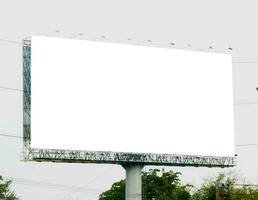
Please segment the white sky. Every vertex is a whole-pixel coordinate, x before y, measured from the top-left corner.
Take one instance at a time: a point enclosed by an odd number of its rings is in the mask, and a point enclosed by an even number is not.
[[[258,15],[256,9],[258,5],[257,1],[213,0],[198,0],[194,1],[180,0],[163,0],[159,1],[149,0],[139,1],[135,0],[125,1],[116,0],[104,1],[100,0],[92,1],[85,0],[67,1],[59,0],[53,1],[47,0],[41,1],[23,0],[0,1],[0,38],[18,41],[25,37],[33,34],[40,35],[45,35],[49,34],[70,37],[75,37],[80,33],[84,33],[84,37],[90,39],[116,41],[159,46],[169,46],[169,42],[175,42],[177,48],[200,50],[209,50],[208,46],[213,46],[213,51],[225,52],[229,46],[233,48],[233,61],[258,61],[257,53],[258,33],[256,26]],[[23,178],[91,188],[104,191],[116,180],[124,178],[124,172],[121,166],[107,165],[75,164],[25,163],[20,161],[22,148],[22,143],[17,139],[0,137],[0,172],[3,176]],[[243,105],[235,105],[236,137],[236,143],[258,143],[258,104],[246,104],[258,102],[258,95],[255,89],[258,84],[258,63],[235,63],[233,67],[234,81],[234,101]],[[22,53],[20,44],[0,42],[0,85],[15,88],[22,88]],[[18,135],[22,135],[22,95],[18,92],[0,89],[0,130],[4,133]],[[97,199],[97,195],[74,193],[51,189],[44,189],[20,184],[15,186],[17,193],[26,200],[42,199],[67,199],[69,195],[78,199]],[[234,170],[245,176],[246,180],[254,183],[258,183],[258,163],[255,158],[258,151],[258,147],[237,147],[238,165]],[[174,168],[167,168],[183,171],[183,182],[199,183],[204,178],[220,170],[200,168]],[[61,33],[53,33],[58,29]]]

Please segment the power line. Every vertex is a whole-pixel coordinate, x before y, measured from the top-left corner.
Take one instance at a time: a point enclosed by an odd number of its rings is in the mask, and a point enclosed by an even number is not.
[[[17,41],[1,38],[0,37],[0,42],[12,43],[13,44],[24,45],[23,42]],[[88,38],[88,40],[92,40],[93,41],[99,38],[106,39],[106,36],[102,35],[102,36],[99,37],[99,36],[92,39]],[[75,39],[79,37],[80,36],[84,36],[84,34],[82,33],[78,33],[80,34],[75,34],[77,35],[70,37],[74,39]],[[169,42],[167,43],[173,46],[177,45],[173,42]],[[129,38],[125,40],[121,40],[124,41],[129,41],[133,40]],[[230,51],[234,50],[230,47],[228,48],[226,49]],[[153,42],[152,40],[147,40],[148,43]],[[213,47],[209,46],[209,48],[208,46],[209,50],[213,49]],[[46,36],[51,36],[51,34],[46,34]],[[61,32],[58,30],[59,31],[54,31],[57,33]],[[192,46],[188,44],[187,46],[190,47]],[[113,42],[117,42],[117,41],[113,41]],[[118,41],[118,42],[122,42],[120,41]]]
[[[0,86],[0,89],[9,90],[13,91],[24,92],[24,90],[15,88],[8,87],[2,86]],[[258,102],[249,102],[245,103],[233,103],[233,105],[257,105],[258,103]]]
[[[1,134],[0,132],[0,136],[4,137],[8,137],[13,138],[24,139],[22,138],[24,137],[15,135],[5,134]]]
[[[0,86],[0,89],[9,90],[22,92],[25,90],[15,88],[7,87],[4,86]]]
[[[238,186],[249,187],[258,187],[258,184],[246,184],[242,183],[244,184],[238,183],[234,185]]]
[[[258,103],[258,102],[249,102],[245,103],[234,103],[234,105],[257,105]]]
[[[248,144],[240,144],[234,146],[239,147],[253,146],[258,146],[258,143],[252,143]]]
[[[95,177],[86,183],[85,186],[86,186],[92,183],[98,179],[99,178],[104,176],[102,175],[106,175],[109,171],[110,173],[111,169],[108,169],[103,172],[104,173],[99,174]],[[65,196],[70,196],[76,194],[77,192],[77,190],[75,190],[73,191],[67,195]],[[62,198],[62,200],[65,198],[66,197]]]
[[[90,195],[98,195],[103,191],[95,189],[82,187],[72,186],[60,184],[53,183],[40,181],[24,179],[11,177],[4,177],[12,181],[13,185],[14,184],[26,186],[37,187],[41,188],[45,188],[53,190],[60,190],[69,192],[75,190],[75,188],[78,193],[82,193]]]
[[[29,183],[25,183],[13,181],[13,184],[22,185],[34,187],[44,188],[56,190],[60,190],[70,192],[72,190],[74,190],[74,188],[68,188],[70,187],[66,188],[59,187],[48,185],[44,185]],[[88,191],[84,189],[81,189],[80,192],[77,188],[77,193],[95,194],[98,194],[102,192],[102,191],[95,192],[93,191]]]
[[[258,61],[256,60],[248,60],[246,61],[232,61],[233,65],[234,63],[237,64],[254,64],[258,63]],[[14,44],[23,45],[23,42],[21,42],[13,40],[6,39],[0,38],[0,42],[4,42]],[[77,35],[73,37],[75,38],[79,36],[83,36],[83,34],[81,33],[80,33]],[[46,34],[46,36],[51,36],[50,34]],[[58,33],[61,31],[56,31],[54,32]],[[88,39],[91,40],[95,40],[93,39]],[[175,43],[171,43],[169,44],[173,44]],[[103,38],[103,36],[100,37]],[[230,48],[229,48],[230,50],[232,49]],[[151,41],[150,39],[149,41]]]
[[[75,190],[80,193],[94,194],[98,194],[103,191],[100,190],[89,188],[75,186],[60,184],[48,182],[46,182],[35,180],[26,179],[22,178],[10,177],[4,177],[5,179],[10,180],[15,184],[25,185],[35,187],[46,188],[58,190],[72,191]]]
[[[8,134],[0,134],[0,136],[4,137],[8,137],[22,139],[24,138],[21,136],[12,135]],[[253,144],[249,143],[251,144],[237,144],[234,146],[239,147],[254,146],[258,146],[258,143],[251,143]]]
[[[253,64],[258,63],[258,61],[234,61],[231,63],[235,64],[233,63],[239,64],[243,64],[241,63],[246,64]]]
[[[0,42],[12,43],[13,44],[23,45],[23,43],[21,42],[16,41],[12,40],[4,39],[0,38]]]

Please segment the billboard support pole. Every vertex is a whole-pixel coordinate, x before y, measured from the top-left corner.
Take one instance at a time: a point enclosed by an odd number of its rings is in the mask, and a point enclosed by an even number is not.
[[[122,165],[126,171],[126,181],[125,185],[126,191],[125,196],[127,197],[124,199],[129,200],[142,200],[142,174],[141,174],[143,166],[142,164],[135,164],[134,163],[130,164]]]

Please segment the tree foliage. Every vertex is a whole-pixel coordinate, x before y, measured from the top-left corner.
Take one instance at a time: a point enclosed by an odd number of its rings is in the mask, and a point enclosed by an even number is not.
[[[238,180],[237,176],[230,173],[228,174],[219,174],[213,178],[206,180],[198,190],[194,192],[192,196],[192,200],[245,200],[257,200],[258,198],[258,189],[253,188],[249,186],[245,186],[243,187],[239,186],[236,184]]]
[[[142,174],[143,190],[143,200],[258,200],[258,189],[247,185],[242,186],[237,184],[238,180],[237,176],[231,173],[221,173],[209,179],[205,180],[203,184],[199,188],[192,192],[193,187],[190,185],[185,185],[181,184],[180,179],[180,173],[171,171],[160,174],[160,170],[154,169],[149,171]],[[122,180],[113,184],[110,190],[104,192],[100,195],[99,200],[121,200],[125,199],[125,180]]]
[[[180,177],[181,173],[171,171],[163,173],[162,174],[161,176],[157,176],[160,171],[161,170],[155,169],[148,172],[143,173],[143,184],[145,181],[146,185],[146,194],[144,194],[148,197],[144,199],[151,200],[153,199],[158,200],[186,200],[190,199],[190,193],[189,191],[191,187],[190,185],[182,185],[180,182]]]
[[[18,199],[14,192],[13,191],[12,192],[10,188],[11,184],[11,181],[7,181],[3,180],[3,179],[0,175],[0,200],[18,200]]]
[[[248,186],[243,186],[245,187],[236,188],[231,195],[232,200],[257,200],[258,198],[258,189],[253,188]]]
[[[121,180],[117,182],[112,185],[111,189],[106,191],[107,192],[103,192],[100,196],[99,200],[121,200],[125,199],[125,180]]]
[[[191,185],[182,185],[179,176],[182,175],[178,172],[171,171],[163,173],[159,175],[160,170],[155,169],[150,171],[142,173],[143,193],[143,199],[151,200],[155,199],[156,200],[190,200],[191,194],[190,196],[190,191]],[[112,185],[111,189],[101,194],[99,200],[121,200],[125,199],[125,180],[120,180],[122,181],[117,182]]]

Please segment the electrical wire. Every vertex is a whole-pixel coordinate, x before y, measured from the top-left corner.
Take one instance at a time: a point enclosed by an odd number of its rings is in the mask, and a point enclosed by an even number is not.
[[[242,64],[254,64],[258,63],[258,61],[253,61],[249,60],[251,61],[234,61],[231,63]]]
[[[231,63],[240,64],[254,64],[258,63],[258,61],[254,60],[253,61],[251,60],[249,61],[234,61]],[[12,40],[11,40],[0,38],[0,42],[4,42],[14,44],[23,45],[23,43],[21,42],[16,41]],[[77,36],[73,38],[76,38],[79,36],[81,36],[84,34],[80,33],[79,35],[75,35]],[[47,36],[52,36],[49,34],[47,34]],[[172,43],[173,45],[171,46],[174,46],[174,43]],[[95,40],[97,39],[93,39],[91,40]],[[101,36],[102,38],[104,37],[102,36]],[[211,49],[210,47],[209,49]]]
[[[249,187],[258,187],[258,184],[244,184],[238,183],[234,185],[236,185],[236,186]]]
[[[12,43],[13,44],[23,45],[23,42],[12,40],[1,38],[0,37],[0,42]],[[83,32],[78,34],[74,35],[71,37],[69,38],[77,39],[79,37],[84,36]],[[107,36],[103,35],[99,37],[95,37],[91,39],[89,38],[86,39],[91,40],[93,41],[99,39],[99,38],[106,39],[106,37]],[[57,29],[56,31],[52,33],[53,32],[46,34],[44,35],[46,36],[52,36],[53,33],[60,33],[59,29],[58,31]],[[112,42],[116,42],[120,43],[122,41],[132,41],[132,39],[128,38],[126,40],[114,41]],[[171,46],[175,46],[176,44],[173,42],[171,42],[167,43],[171,45]],[[234,50],[230,47],[226,49],[229,51],[233,51]],[[154,41],[150,40],[147,40],[147,43],[151,43]],[[209,50],[213,49],[213,47],[209,46],[208,48]],[[187,43],[187,47],[192,47],[192,45],[188,44]]]
[[[8,134],[0,134],[0,136],[4,137],[8,137],[13,138],[23,139],[23,137],[21,136],[12,135]],[[234,146],[239,147],[254,146],[258,146],[258,143],[251,143],[253,144],[249,143],[251,144],[237,144]]]
[[[59,190],[69,192],[76,189],[78,193],[90,195],[98,195],[102,192],[104,191],[100,190],[89,188],[75,186],[59,184],[47,182],[32,180],[20,178],[10,177],[2,177],[13,182],[11,183],[15,185],[20,185],[25,186],[42,188],[46,189],[55,190]]]
[[[56,190],[60,190],[64,191],[69,192],[72,190],[75,190],[72,188],[64,188],[48,185],[44,185],[29,183],[24,183],[13,181],[12,183],[16,185],[20,185],[27,186],[36,187],[49,189]],[[80,193],[92,194],[96,195],[94,194],[98,194],[102,191],[98,192],[92,192],[81,190],[79,191],[77,188],[77,192]]]
[[[0,89],[6,90],[17,91],[22,92],[25,90],[14,88],[2,86],[0,86]]]
[[[234,145],[237,147],[241,147],[254,146],[258,146],[258,143],[252,143],[248,144],[242,144]]]
[[[109,169],[108,169],[103,172],[104,173],[99,174],[95,177],[86,183],[85,186],[89,185],[90,184],[91,184],[99,178],[104,176],[102,175],[106,175],[109,171],[110,174],[110,172],[113,168]],[[67,195],[65,196],[70,196],[76,194],[77,192],[77,190],[75,190],[73,191]],[[62,200],[65,198],[65,197],[61,199]]]
[[[24,92],[24,90],[15,88],[8,87],[4,86],[0,86],[0,89],[7,90],[16,91],[20,92]],[[233,103],[233,105],[258,105],[258,102],[247,102],[245,103]]]
[[[3,178],[12,181],[13,184],[25,185],[28,186],[44,188],[52,189],[56,190],[60,190],[71,191],[75,190],[79,193],[96,194],[98,194],[103,191],[100,190],[89,188],[75,186],[60,184],[48,182],[39,181],[37,180],[33,180],[21,178],[11,177],[7,177],[3,176]]]
[[[1,134],[0,132],[0,136],[4,137],[8,137],[13,138],[24,139],[22,138],[24,137],[15,135],[5,134]]]
[[[16,41],[12,40],[4,39],[0,38],[0,42],[4,42],[14,44],[23,45],[23,43],[21,42]]]
[[[234,103],[234,105],[257,105],[258,103],[258,102],[249,102],[245,103]]]

